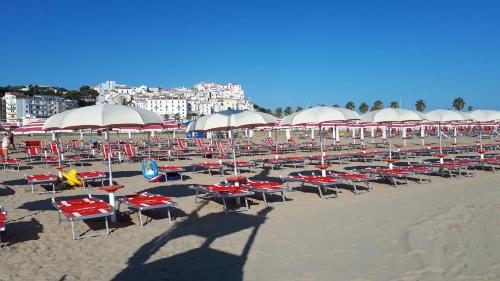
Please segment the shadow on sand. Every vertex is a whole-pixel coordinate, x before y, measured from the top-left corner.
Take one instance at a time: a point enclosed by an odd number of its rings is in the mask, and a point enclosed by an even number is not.
[[[250,250],[260,227],[266,221],[266,215],[273,209],[268,207],[260,211],[255,215],[239,213],[234,213],[227,216],[215,213],[200,217],[198,213],[206,204],[202,204],[185,219],[175,224],[172,228],[143,245],[128,261],[128,266],[121,272],[115,276],[113,280],[215,280],[219,281],[228,280],[243,280],[243,269]],[[192,249],[182,253],[146,263],[151,257],[169,242],[188,235],[203,237],[206,241],[198,248]],[[217,250],[210,247],[215,240],[245,229],[252,229],[251,234],[244,243],[243,251],[238,255]]]

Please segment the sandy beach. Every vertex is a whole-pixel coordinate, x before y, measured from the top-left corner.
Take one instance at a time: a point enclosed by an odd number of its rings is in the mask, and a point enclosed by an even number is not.
[[[228,170],[225,176],[186,172],[184,181],[149,183],[142,176],[139,163],[125,162],[113,165],[115,181],[126,186],[116,194],[120,196],[146,191],[168,196],[178,203],[172,211],[174,222],[169,224],[164,211],[146,213],[149,219],[144,228],[140,229],[137,214],[130,214],[124,205],[111,234],[73,241],[69,221],[58,222],[57,213],[50,203],[51,195],[26,192],[25,174],[46,173],[45,165],[37,165],[19,172],[0,172],[0,204],[9,211],[9,221],[0,252],[0,280],[316,280],[500,280],[500,174],[481,170],[474,177],[452,178],[432,176],[432,183],[420,184],[413,181],[395,188],[384,182],[374,182],[372,193],[365,190],[357,197],[349,187],[341,188],[341,197],[320,200],[316,192],[295,191],[287,193],[288,202],[282,204],[279,197],[272,197],[273,203],[267,207],[259,196],[250,197],[251,211],[223,214],[221,203],[213,200],[195,203],[193,190],[187,187],[196,184],[208,184],[220,182],[231,174]],[[293,172],[314,170],[313,166],[302,168],[263,169],[258,166],[253,173],[243,172],[245,176],[260,179],[276,180]],[[76,223],[78,233],[104,229],[103,220]],[[91,165],[74,167],[79,171],[107,171],[106,165],[101,161],[93,161]],[[80,188],[56,194],[62,198],[81,197],[89,192]],[[187,166],[191,163],[206,161],[198,156],[187,160],[158,162],[162,164]],[[335,165],[332,170],[343,171],[349,166],[382,165],[386,163],[375,162]],[[95,197],[107,199],[107,194],[94,189],[90,191]],[[414,139],[409,143],[416,148],[419,141]],[[307,155],[318,154],[301,152],[294,155]],[[251,159],[260,157],[242,157],[239,159]],[[471,139],[460,140],[471,143]]]

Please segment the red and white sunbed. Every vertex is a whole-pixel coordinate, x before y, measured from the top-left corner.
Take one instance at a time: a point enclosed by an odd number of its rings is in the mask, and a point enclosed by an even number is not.
[[[407,184],[408,184],[407,177],[412,174],[411,173],[407,171],[396,169],[384,169],[370,168],[367,168],[363,169],[357,171],[360,173],[365,173],[370,175],[371,176],[378,176],[379,178],[386,179],[388,180],[390,184],[392,184],[397,188],[398,186],[397,181],[398,179],[402,180]]]
[[[220,163],[206,162],[202,162],[204,163],[196,163],[192,164],[193,168],[193,172],[196,172],[196,168],[199,168],[208,170],[209,173],[212,177],[212,170],[217,170],[220,174],[221,176],[224,175],[224,169],[225,165]]]
[[[96,180],[100,180],[101,182],[101,186],[104,186],[104,181],[107,177],[105,173],[101,172],[91,171],[87,172],[81,172],[76,175],[81,179],[81,180],[83,184],[83,188],[85,189],[88,188],[92,188],[93,185],[89,185],[88,182],[90,181],[95,182]]]
[[[286,191],[290,191],[293,189],[291,188],[286,186],[281,183],[266,181],[258,181],[248,180],[245,182],[241,183],[242,186],[248,188],[248,189],[257,193],[261,193],[266,206],[268,205],[268,200],[267,202],[266,194],[276,193],[280,193],[284,204],[286,202],[286,198],[284,192]]]
[[[73,240],[89,237],[97,236],[103,233],[99,233],[82,236],[77,236],[75,228],[75,221],[99,218],[105,218],[106,234],[109,234],[108,218],[112,216],[115,212],[114,208],[103,200],[88,197],[88,198],[65,200],[52,200],[52,204],[58,212],[59,221],[61,221],[61,215],[65,216],[71,223],[72,233]]]
[[[206,193],[210,197],[216,197],[222,199],[224,211],[226,214],[230,212],[238,211],[241,209],[231,210],[227,207],[227,200],[231,198],[243,198],[245,202],[245,210],[248,211],[249,207],[247,197],[252,195],[255,193],[245,188],[240,186],[230,185],[200,185],[198,186],[191,186],[190,188],[194,189],[196,193],[195,202],[198,202],[198,200],[200,193]]]
[[[178,177],[182,182],[183,178],[182,174],[185,170],[182,167],[165,165],[166,166],[159,166],[157,171],[165,173],[166,179],[168,182],[170,176],[171,180],[172,178],[176,178]]]
[[[142,218],[142,212],[148,210],[163,208],[167,208],[167,213],[170,224],[172,221],[172,219],[170,211],[170,207],[176,206],[176,203],[171,199],[167,197],[160,195],[145,192],[139,194],[123,197],[118,199],[120,203],[126,204],[129,208],[137,211],[138,213],[141,229],[144,225]]]
[[[48,174],[25,175],[25,179],[27,180],[29,186],[31,186],[31,192],[34,193],[34,185],[41,185],[45,184],[52,185],[52,193],[55,193],[55,184],[58,180],[58,178],[56,175],[48,173]],[[40,192],[43,193],[47,193],[45,192]]]
[[[323,199],[326,197],[323,194],[325,190],[333,187],[337,198],[341,196],[340,195],[337,185],[340,183],[336,178],[311,175],[302,175],[292,175],[285,178],[286,182],[300,182],[302,187],[306,187],[306,184],[317,188],[320,198]]]
[[[365,184],[368,191],[369,193],[372,189],[370,185],[370,181],[376,180],[378,178],[365,174],[341,173],[330,173],[329,176],[332,177],[339,179],[343,181],[347,184],[352,186],[356,195],[360,195],[359,194],[357,186],[357,183],[363,183]]]

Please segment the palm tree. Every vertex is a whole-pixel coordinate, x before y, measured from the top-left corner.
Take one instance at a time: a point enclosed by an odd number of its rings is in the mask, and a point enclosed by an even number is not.
[[[358,110],[362,113],[366,113],[369,109],[369,108],[368,104],[367,104],[363,102],[363,103],[360,104],[358,109],[360,109]]]
[[[473,106],[468,106],[468,111],[470,111],[468,112],[473,111]]]
[[[274,113],[275,117],[282,117],[283,113],[283,111],[281,107],[278,107],[276,108]]]
[[[371,111],[383,109],[383,102],[380,100],[376,100],[371,108]]]
[[[426,108],[426,104],[424,100],[422,99],[420,99],[416,101],[415,106],[416,110],[420,112],[424,112]]]
[[[389,106],[391,108],[399,108],[399,103],[396,101],[392,101]]]
[[[346,103],[345,108],[351,110],[355,110],[355,104],[351,101],[350,101]]]
[[[454,108],[459,111],[460,111],[464,108],[465,104],[464,100],[462,99],[464,98],[459,97],[457,98],[455,98],[452,103],[453,108]]]
[[[297,106],[295,112],[298,112],[303,110],[304,109],[300,106]]]
[[[289,115],[293,113],[293,109],[289,106],[287,106],[284,111],[285,116]]]
[[[333,104],[332,107],[337,107],[335,108],[341,107],[337,104]]]

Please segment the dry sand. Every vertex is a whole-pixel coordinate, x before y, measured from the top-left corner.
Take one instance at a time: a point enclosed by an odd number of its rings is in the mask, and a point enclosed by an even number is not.
[[[151,213],[152,220],[141,230],[136,215],[122,215],[110,235],[75,241],[71,239],[70,223],[66,222],[58,223],[57,214],[50,204],[50,195],[32,194],[25,191],[24,173],[47,172],[43,166],[37,165],[31,170],[16,172],[0,172],[0,204],[8,210],[10,220],[0,253],[0,280],[349,280],[500,280],[500,173],[479,170],[478,176],[458,179],[433,176],[433,184],[419,184],[413,181],[396,189],[385,183],[374,183],[374,191],[356,196],[348,189],[343,189],[341,198],[320,200],[316,193],[299,191],[288,193],[289,201],[285,204],[278,202],[267,208],[260,198],[251,198],[251,211],[223,215],[221,203],[212,201],[196,204],[189,185],[215,183],[225,178],[186,172],[186,180],[155,184],[147,183],[139,172],[140,163],[122,163],[114,166],[116,181],[126,186],[118,195],[132,194],[144,190],[172,197],[179,205],[172,213],[177,219],[170,225],[162,212]],[[273,170],[257,168],[255,173],[245,175],[271,179],[304,169],[288,169]],[[76,224],[79,233],[103,229],[103,221]],[[92,162],[92,166],[76,167],[80,171],[94,170],[107,171],[103,162]],[[87,193],[80,189],[65,191],[57,196],[81,196]],[[171,162],[160,161],[160,164],[186,165],[202,159]],[[91,194],[106,198],[100,191],[92,190]],[[338,165],[334,170],[342,170],[345,165]]]

